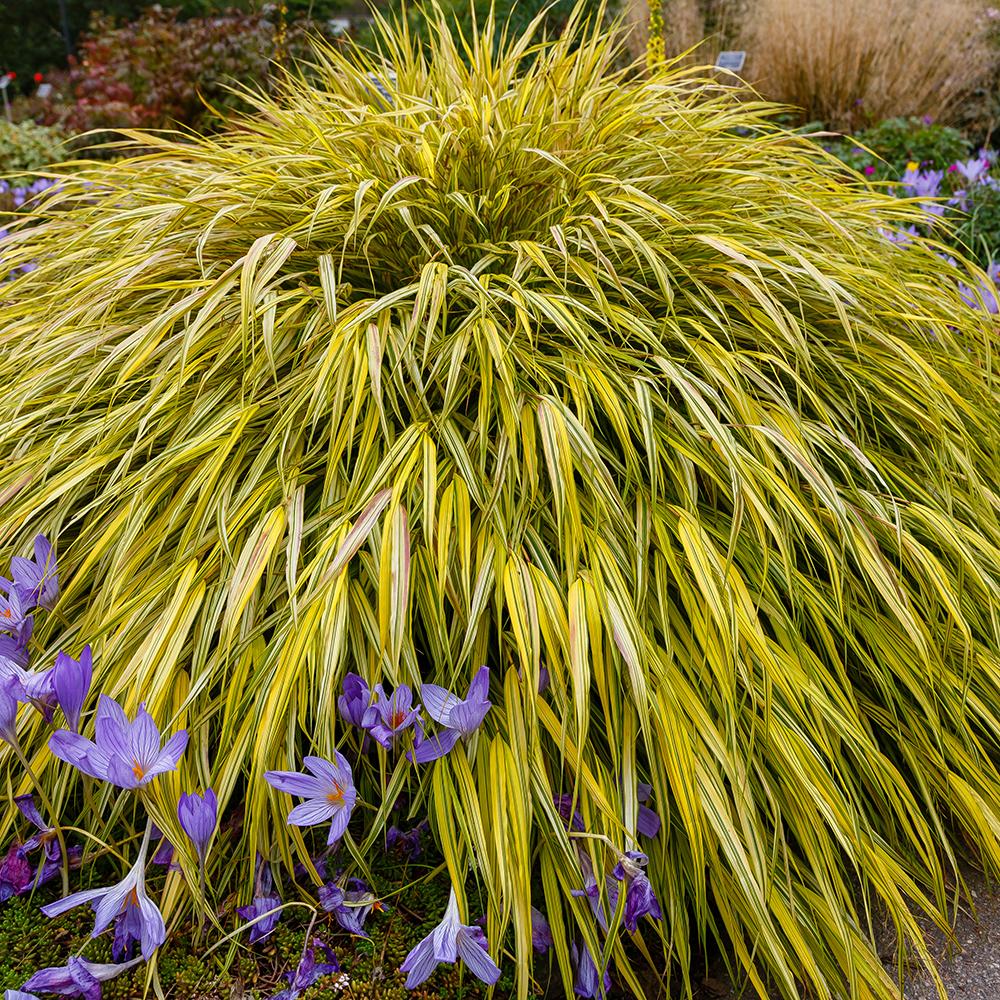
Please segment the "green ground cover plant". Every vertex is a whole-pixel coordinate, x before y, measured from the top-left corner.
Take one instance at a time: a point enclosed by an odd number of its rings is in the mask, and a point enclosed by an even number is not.
[[[405,30],[382,27],[379,52],[325,50],[307,81],[291,77],[217,137],[135,136],[137,156],[82,168],[49,195],[40,222],[3,240],[0,295],[0,545],[21,556],[43,530],[59,552],[59,593],[25,645],[37,665],[93,642],[93,690],[135,714],[141,702],[166,733],[190,737],[154,782],[137,762],[109,782],[83,778],[39,712],[21,711],[17,735],[60,822],[112,843],[139,802],[176,848],[181,871],[159,898],[169,931],[202,909],[197,860],[176,817],[179,792],[212,787],[234,832],[230,848],[207,852],[208,895],[258,907],[262,855],[291,899],[316,899],[329,828],[336,864],[367,879],[400,796],[406,825],[427,819],[467,941],[475,936],[469,879],[482,891],[488,952],[521,998],[533,991],[534,906],[549,920],[555,973],[570,994],[588,959],[627,993],[645,995],[645,967],[663,971],[689,995],[694,957],[710,939],[759,993],[892,997],[898,990],[872,946],[873,914],[885,912],[917,959],[932,964],[916,916],[948,925],[946,878],[969,853],[1000,875],[1000,520],[995,321],[962,298],[987,277],[927,238],[885,239],[924,219],[921,207],[846,181],[839,161],[773,123],[774,109],[670,64],[647,76],[619,68],[617,42],[577,19],[556,41],[496,37],[491,23],[461,51],[442,20],[428,50]],[[286,824],[304,754],[335,761],[338,769],[311,806],[315,831]],[[33,790],[21,762],[4,747],[0,764],[13,791]],[[474,724],[449,716],[449,690],[479,709]],[[645,854],[652,906],[634,912]],[[81,732],[103,738],[87,702]]]

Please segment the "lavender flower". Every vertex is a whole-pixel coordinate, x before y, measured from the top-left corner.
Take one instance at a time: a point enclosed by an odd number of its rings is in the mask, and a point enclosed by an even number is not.
[[[582,997],[593,998],[605,995],[611,988],[611,980],[606,968],[603,973],[603,983],[589,951],[585,945],[578,946],[574,943],[571,947],[571,961],[576,971],[574,983],[574,992]]]
[[[270,935],[280,918],[282,901],[275,891],[269,864],[258,855],[257,870],[255,881],[255,896],[251,903],[236,910],[237,914],[246,921],[255,921],[251,927],[249,942],[252,944],[265,939]]]
[[[24,634],[24,627],[30,620],[30,608],[26,607],[16,586],[10,581],[0,578],[0,585],[6,589],[6,594],[0,593],[0,630],[14,634],[18,641],[19,645],[23,647],[27,643]],[[28,627],[30,635],[30,624]]]
[[[649,859],[642,852],[630,851],[621,856],[612,873],[615,878],[626,883],[625,913],[623,921],[627,930],[632,933],[636,932],[639,918],[646,915],[654,919],[662,919],[662,912],[660,906],[644,869]]]
[[[0,738],[12,746],[18,746],[17,736],[16,721],[18,706],[18,696],[21,690],[20,683],[16,677],[9,675],[0,678]]]
[[[40,607],[51,611],[57,602],[59,590],[56,562],[52,547],[45,535],[39,534],[34,539],[34,559],[14,557],[11,562],[12,586],[27,609]]]
[[[91,686],[93,672],[91,648],[89,644],[83,647],[79,661],[61,651],[57,654],[52,673],[52,682],[55,696],[73,733],[79,733],[81,711]]]
[[[436,736],[421,740],[412,753],[412,759],[417,763],[426,763],[444,756],[452,749],[459,737],[469,737],[480,727],[492,704],[488,699],[490,675],[489,667],[483,667],[477,673],[470,685],[464,700],[446,689],[432,684],[422,684],[421,691],[424,707],[431,718],[446,728]]]
[[[362,718],[362,725],[380,745],[387,749],[391,748],[401,733],[406,729],[415,725],[419,734],[421,734],[419,710],[412,707],[412,690],[406,685],[401,685],[394,690],[391,696],[386,695],[381,684],[375,686],[376,701],[366,709]]]
[[[490,986],[500,978],[500,970],[489,955],[486,937],[480,927],[460,924],[457,898],[453,888],[442,922],[411,950],[400,967],[400,971],[408,973],[405,988],[412,989],[424,982],[433,972],[439,963],[453,964],[461,957],[473,975]]]
[[[101,694],[98,705],[95,724],[95,743],[69,730],[58,730],[49,738],[49,747],[56,756],[91,776],[127,789],[139,788],[161,774],[176,768],[189,738],[185,729],[174,734],[161,749],[161,734],[153,719],[141,704],[134,721],[130,723],[121,706],[111,698]]]
[[[208,846],[217,824],[217,798],[213,790],[209,787],[202,797],[195,793],[181,795],[178,807],[178,817],[182,828],[194,845],[201,865],[204,865]]]
[[[137,860],[125,878],[115,886],[80,891],[42,907],[42,912],[49,917],[58,916],[84,903],[90,903],[95,913],[95,925],[91,936],[96,937],[108,928],[116,919],[114,951],[122,955],[134,939],[141,942],[141,955],[147,961],[167,937],[162,914],[146,892],[144,875],[150,831],[148,827]]]
[[[358,675],[352,672],[345,676],[343,684],[344,693],[338,698],[338,706],[342,717],[351,724],[359,728],[363,725],[362,721],[371,699],[371,692],[366,682]]]
[[[550,927],[545,916],[539,910],[531,906],[531,929],[533,949],[541,955],[554,945],[553,939]]]
[[[295,971],[284,974],[290,983],[290,987],[273,996],[270,1000],[297,1000],[301,993],[322,977],[340,971],[340,965],[333,951],[318,938],[314,938],[311,947],[305,951]],[[326,961],[321,963],[316,961],[316,950],[322,951]]]
[[[352,934],[366,938],[368,934],[364,931],[364,924],[371,912],[375,909],[381,910],[382,906],[364,882],[355,878],[350,878],[345,882],[346,888],[331,882],[321,887],[318,894],[321,905],[326,911],[331,913],[342,928]]]
[[[81,997],[85,1000],[101,1000],[101,983],[111,980],[136,964],[138,959],[121,964],[109,964],[93,963],[75,956],[70,958],[66,966],[45,968],[35,973],[23,986],[23,990],[32,990],[72,997]]]
[[[309,826],[332,820],[327,842],[330,846],[338,841],[346,830],[356,799],[350,764],[342,754],[334,750],[335,764],[317,756],[306,756],[303,762],[310,775],[297,772],[267,771],[264,777],[277,790],[307,799],[293,808],[286,819],[290,825]]]

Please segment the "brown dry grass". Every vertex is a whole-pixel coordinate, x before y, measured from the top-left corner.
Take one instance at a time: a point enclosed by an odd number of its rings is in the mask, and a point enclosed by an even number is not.
[[[806,120],[821,120],[831,127],[849,129],[896,115],[927,114],[946,119],[966,94],[987,77],[997,55],[986,42],[982,5],[971,0],[758,0],[749,7],[743,28],[743,44],[749,52],[746,75],[767,97],[802,108]]]

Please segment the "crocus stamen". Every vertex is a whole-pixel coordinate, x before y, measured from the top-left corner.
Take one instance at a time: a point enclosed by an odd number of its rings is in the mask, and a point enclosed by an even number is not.
[[[328,802],[332,804],[339,804],[343,802],[344,796],[343,789],[340,784],[334,782],[334,790],[330,791],[326,797]]]
[[[132,771],[137,781],[142,781],[145,775],[145,771],[141,763],[137,761],[134,761],[132,767]]]

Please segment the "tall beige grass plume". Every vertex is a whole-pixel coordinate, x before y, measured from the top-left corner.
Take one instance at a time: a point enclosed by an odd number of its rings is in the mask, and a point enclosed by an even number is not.
[[[805,119],[823,121],[827,126],[849,130],[892,116],[921,114],[947,119],[962,99],[987,77],[998,56],[986,39],[986,18],[983,5],[972,0],[758,0],[747,8],[741,39],[749,54],[745,75],[766,97],[799,107]]]

